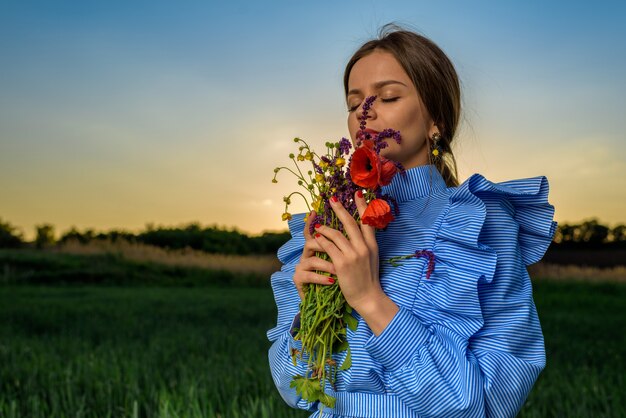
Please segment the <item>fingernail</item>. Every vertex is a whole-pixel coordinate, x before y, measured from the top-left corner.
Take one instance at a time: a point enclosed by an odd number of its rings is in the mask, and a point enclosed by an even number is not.
[[[335,279],[332,278],[328,278],[328,281],[332,284],[336,283],[335,282]]]
[[[359,189],[357,192],[357,196],[360,198],[364,197],[363,196],[362,190]]]
[[[322,226],[318,223],[316,223],[314,227],[316,228],[314,229],[317,229],[321,227]]]
[[[337,202],[338,201],[337,197],[333,195],[331,198],[331,199],[333,202]]]
[[[315,236],[315,238],[319,238],[321,235],[318,233],[316,233]]]

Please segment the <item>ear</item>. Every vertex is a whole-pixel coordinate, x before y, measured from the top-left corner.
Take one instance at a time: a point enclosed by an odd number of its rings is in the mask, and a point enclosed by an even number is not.
[[[434,121],[431,121],[430,124],[428,131],[428,137],[431,138],[437,132],[439,132],[441,134],[443,134],[443,132],[437,125]]]

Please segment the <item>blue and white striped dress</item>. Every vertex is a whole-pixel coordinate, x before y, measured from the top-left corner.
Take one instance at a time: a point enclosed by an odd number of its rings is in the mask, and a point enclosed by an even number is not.
[[[518,413],[545,364],[544,340],[533,299],[531,282],[526,267],[543,258],[555,232],[554,207],[548,203],[548,180],[543,176],[494,183],[476,173],[457,187],[449,187],[433,165],[423,165],[406,170],[406,176],[397,175],[384,190],[398,201],[400,214],[384,231],[377,231],[380,259],[380,280],[383,290],[401,309],[379,336],[375,336],[358,312],[353,312],[359,323],[356,331],[347,330],[352,354],[352,367],[337,376],[337,393],[327,386],[325,391],[336,398],[336,406],[331,409],[318,402],[311,403],[301,399],[290,386],[293,375],[303,375],[306,361],[293,365],[289,349],[302,347],[290,331],[299,308],[300,300],[292,278],[304,245],[304,213],[294,215],[289,224],[292,238],[277,251],[283,267],[270,278],[278,310],[277,325],[266,333],[270,342],[269,359],[272,376],[279,393],[289,406],[311,411],[315,418],[432,417],[512,417]],[[426,279],[427,258],[411,258],[396,268],[383,261],[393,256],[410,254],[420,249],[432,250],[437,260],[430,278]],[[346,356],[344,352],[335,356],[339,365]]]

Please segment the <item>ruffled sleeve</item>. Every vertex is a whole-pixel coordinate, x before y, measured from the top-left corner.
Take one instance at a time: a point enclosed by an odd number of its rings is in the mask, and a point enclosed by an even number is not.
[[[549,186],[547,178],[543,176],[512,180],[499,183],[494,183],[486,179],[482,175],[476,174],[467,180],[465,189],[487,201],[497,200],[501,202],[503,213],[499,214],[495,211],[492,216],[498,215],[505,222],[507,216],[511,216],[516,223],[512,225],[516,229],[517,241],[523,262],[528,265],[538,262],[544,255],[553,239],[557,226],[557,222],[553,221],[555,210],[553,205],[549,204],[548,200]],[[499,231],[504,235],[513,234],[513,231]],[[493,219],[496,223],[498,218]]]
[[[478,285],[478,291],[485,323],[470,340],[469,348],[476,357],[482,372],[486,411],[489,416],[514,416],[518,413],[538,376],[545,366],[545,350],[542,332],[532,295],[532,285],[526,266],[539,261],[544,255],[553,239],[558,224],[553,219],[555,209],[548,201],[549,186],[547,178],[543,176],[493,183],[476,174],[469,185],[472,191],[483,200],[488,214],[479,239],[498,253],[496,272],[490,285]]]
[[[400,306],[400,310],[380,335],[371,337],[365,345],[371,356],[384,364],[388,390],[395,393],[412,409],[421,416],[505,417],[517,414],[545,363],[543,339],[534,304],[526,266],[539,260],[548,248],[557,226],[553,220],[554,208],[547,202],[548,184],[545,176],[494,183],[475,173],[458,187],[449,189],[448,205],[444,208],[432,247],[435,258],[435,267],[429,279],[420,279],[412,308]]]
[[[278,312],[277,321],[277,326],[271,329],[267,332],[267,336],[270,341],[274,341],[285,329],[286,324],[290,324],[299,309],[300,298],[293,282],[293,275],[302,253],[305,241],[303,233],[305,223],[304,220],[304,214],[295,214],[288,222],[291,238],[277,250],[277,257],[282,265],[281,270],[272,274],[271,279],[271,284],[274,294]]]
[[[293,280],[293,274],[301,256],[305,241],[303,233],[305,223],[304,219],[305,213],[293,215],[292,219],[288,221],[291,239],[278,249],[277,257],[282,264],[281,270],[271,274],[271,284],[278,310],[277,325],[273,328],[267,331],[267,337],[272,344],[269,349],[268,356],[272,378],[281,396],[290,407],[312,411],[316,409],[318,402],[308,402],[302,399],[290,385],[293,375],[304,375],[308,358],[306,354],[301,361],[300,359],[295,367],[292,361],[291,349],[302,350],[302,341],[295,341],[290,331],[295,318],[299,310],[300,298]]]

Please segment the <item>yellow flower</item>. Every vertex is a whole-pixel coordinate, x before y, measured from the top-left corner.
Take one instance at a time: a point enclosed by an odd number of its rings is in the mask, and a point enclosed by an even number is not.
[[[327,163],[324,161],[320,161],[319,166],[323,169],[324,169],[328,167],[328,163]]]
[[[312,203],[313,209],[317,212],[319,212],[319,208],[321,203],[321,198],[319,197]]]
[[[439,154],[439,153],[438,149],[434,149],[432,152],[432,153],[434,156],[438,156]]]
[[[297,156],[297,160],[300,161],[304,161],[305,157],[303,155],[300,154]]]
[[[337,158],[336,163],[336,164],[338,167],[342,167],[345,163],[345,159],[341,158]]]
[[[305,159],[311,161],[313,157],[312,153],[310,151],[308,152],[304,155],[304,157]]]
[[[292,219],[292,215],[290,213],[286,212],[282,214],[282,219],[283,221],[287,220],[291,220]]]
[[[316,174],[315,178],[317,182],[322,183],[325,181],[325,177],[321,174]]]

